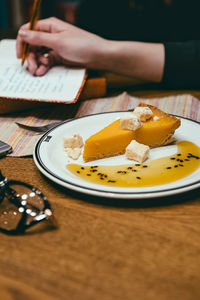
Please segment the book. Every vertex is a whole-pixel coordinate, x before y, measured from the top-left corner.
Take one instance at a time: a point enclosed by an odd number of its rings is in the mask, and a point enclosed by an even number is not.
[[[77,101],[85,83],[87,75],[86,69],[72,68],[68,68],[64,66],[54,66],[43,76],[34,76],[29,73],[26,67],[26,62],[22,68],[21,63],[21,59],[16,58],[16,40],[5,39],[0,42],[0,99],[5,99],[20,100],[59,103],[63,103],[67,104],[74,103]]]
[[[28,110],[32,110],[36,108],[47,106],[48,108],[51,104],[53,110],[54,108],[58,106],[63,105],[58,103],[56,104],[49,102],[20,100],[16,99],[8,99],[0,98],[0,115],[11,113],[19,112]],[[103,77],[99,77],[95,78],[91,78],[87,79],[82,91],[79,97],[79,100],[87,100],[97,98],[101,98],[105,96],[107,92],[107,88],[106,79]]]

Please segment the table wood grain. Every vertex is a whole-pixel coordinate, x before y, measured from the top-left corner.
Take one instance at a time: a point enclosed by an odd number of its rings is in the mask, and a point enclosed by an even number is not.
[[[59,224],[59,229],[52,230],[45,222],[21,236],[8,236],[0,233],[0,298],[4,300],[10,299],[31,300],[35,299],[74,300],[152,300],[165,300],[174,299],[193,300],[200,299],[200,190],[165,198],[134,201],[103,199],[79,194],[63,188],[53,183],[41,174],[35,165],[32,158],[15,158],[8,157],[0,159],[0,168],[3,174],[10,179],[23,180],[38,187],[47,197],[53,206],[54,212]],[[149,97],[154,96],[169,95],[171,92],[151,91],[136,91],[133,95]],[[198,98],[198,91],[193,91]]]

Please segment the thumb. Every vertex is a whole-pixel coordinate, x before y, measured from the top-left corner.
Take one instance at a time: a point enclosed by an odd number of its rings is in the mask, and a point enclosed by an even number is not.
[[[56,39],[55,35],[57,34],[42,32],[30,30],[26,30],[22,29],[18,32],[18,35],[22,41],[31,45],[41,47],[39,46],[44,46],[48,48],[54,49],[54,47],[56,44]]]

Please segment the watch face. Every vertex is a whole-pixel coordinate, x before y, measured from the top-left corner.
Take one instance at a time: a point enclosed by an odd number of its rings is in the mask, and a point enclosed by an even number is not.
[[[3,156],[7,154],[12,152],[12,147],[6,143],[2,141],[0,141],[0,156]]]

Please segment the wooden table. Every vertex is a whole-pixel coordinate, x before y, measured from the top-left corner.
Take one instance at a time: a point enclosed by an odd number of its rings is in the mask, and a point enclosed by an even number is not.
[[[130,300],[134,299],[155,300],[181,299],[186,300],[200,299],[200,190],[168,198],[139,201],[124,201],[99,199],[76,193],[56,185],[43,176],[36,167],[32,158],[7,158],[0,159],[0,167],[4,175],[11,179],[23,180],[36,186],[41,189],[51,202],[57,219],[59,223],[59,229],[51,230],[47,227],[39,226],[22,236],[8,236],[0,233],[0,299],[28,299],[103,300]],[[174,94],[174,91],[137,91],[131,93],[137,96],[152,97]],[[194,94],[200,99],[200,91],[183,91]]]

